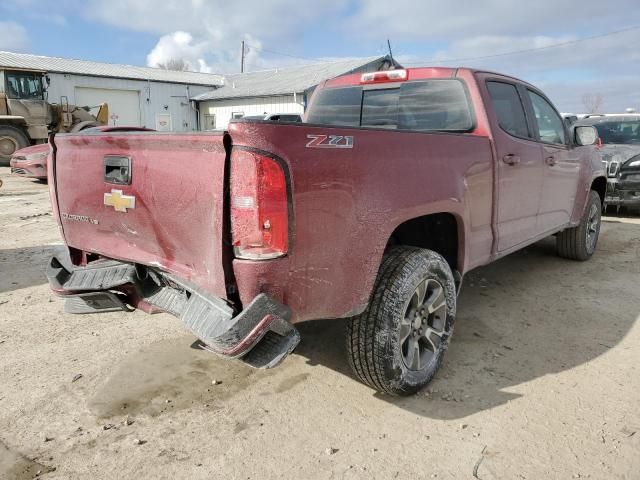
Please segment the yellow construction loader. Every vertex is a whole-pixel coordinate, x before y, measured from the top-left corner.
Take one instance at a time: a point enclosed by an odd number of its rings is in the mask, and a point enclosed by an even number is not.
[[[61,97],[58,103],[49,103],[46,97],[46,89],[48,82],[47,72],[35,70],[0,69],[0,165],[8,165],[10,158],[15,151],[28,146],[46,142],[49,133],[74,132],[108,123],[108,105],[104,103],[96,106],[78,106],[69,104],[67,97]],[[95,115],[90,112],[94,109],[98,111]]]

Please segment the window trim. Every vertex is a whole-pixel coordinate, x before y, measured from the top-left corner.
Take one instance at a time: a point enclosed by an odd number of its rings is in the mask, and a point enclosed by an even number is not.
[[[489,77],[485,79],[485,87],[487,91],[487,97],[491,104],[498,128],[503,132],[513,138],[535,142],[537,141],[535,137],[528,108],[523,98],[521,90],[521,84],[505,80],[501,78],[493,77]],[[490,92],[488,83],[500,83],[512,86],[516,91],[522,107],[525,119],[525,123],[527,128],[528,136],[524,137],[509,132],[503,128],[498,117],[494,102]]]
[[[523,86],[526,94],[526,99],[528,103],[528,109],[529,107],[533,125],[535,126],[534,133],[535,137],[535,141],[543,145],[569,149],[571,144],[570,136],[563,118],[558,111],[553,103],[548,98],[548,97],[538,90],[529,86]],[[557,115],[561,122],[565,137],[565,143],[556,143],[543,141],[539,134],[540,129],[535,115],[535,111],[533,106],[533,102],[529,96],[529,92],[533,93],[544,99],[547,103]]]

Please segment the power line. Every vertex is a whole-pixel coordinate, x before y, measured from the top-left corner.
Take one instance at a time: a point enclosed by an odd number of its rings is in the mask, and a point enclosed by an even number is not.
[[[486,59],[533,52],[566,46],[592,40],[640,29],[640,25],[622,29],[588,37],[554,44],[545,46],[495,54],[481,56],[460,58],[436,59],[427,59],[417,60],[413,62],[405,63],[407,65],[426,63],[461,62]]]
[[[255,49],[255,50],[259,51],[273,54],[297,59],[308,60],[313,61],[319,63],[330,63],[330,61],[324,60],[320,60],[316,58],[313,58],[295,55],[263,48],[263,47],[247,44],[246,43],[246,47]]]
[[[623,33],[640,29],[640,25],[637,25],[605,33],[568,41],[545,46],[506,52],[481,56],[439,59],[417,59],[412,62],[402,62],[406,65],[412,65],[430,63],[461,62],[494,58],[540,51],[567,46]],[[297,55],[273,50],[258,46],[245,43],[247,49],[252,48],[258,51],[298,59],[311,61],[317,63],[331,63],[331,61]]]

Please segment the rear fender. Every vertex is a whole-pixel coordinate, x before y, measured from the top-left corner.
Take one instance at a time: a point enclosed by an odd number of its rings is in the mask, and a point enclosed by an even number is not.
[[[453,217],[455,221],[456,235],[455,258],[451,258],[449,254],[441,248],[438,248],[437,231],[429,231],[429,238],[423,238],[419,241],[407,243],[413,246],[430,249],[442,255],[448,262],[457,279],[465,272],[468,252],[465,239],[467,238],[465,223],[463,215],[457,203],[439,202],[424,209],[424,205],[419,211],[406,212],[403,216],[395,219],[386,230],[386,234],[380,238],[380,247],[370,254],[376,268],[374,274],[364,278],[362,293],[367,300],[371,297],[383,256],[388,246],[392,245],[394,235],[401,227],[417,219],[445,215]],[[360,308],[361,312],[366,308],[366,303]],[[349,316],[354,313],[349,311]],[[367,254],[362,252],[363,257]]]

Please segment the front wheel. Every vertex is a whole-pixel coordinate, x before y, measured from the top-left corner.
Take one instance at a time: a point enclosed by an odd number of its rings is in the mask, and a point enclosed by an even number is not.
[[[26,147],[30,144],[29,139],[23,131],[15,127],[7,125],[0,126],[0,166],[8,166],[11,158],[15,151]]]
[[[349,363],[359,379],[376,390],[396,395],[409,395],[418,391],[432,379],[439,368],[453,332],[456,307],[456,287],[450,267],[442,256],[433,251],[412,247],[398,246],[389,250],[384,256],[369,305],[363,313],[351,319],[348,326],[347,345]]]
[[[598,193],[592,190],[590,193],[586,208],[580,224],[573,228],[566,229],[558,234],[556,238],[556,243],[558,254],[562,257],[575,260],[582,261],[588,260],[595,252],[599,236],[601,224],[602,206],[601,199]]]

